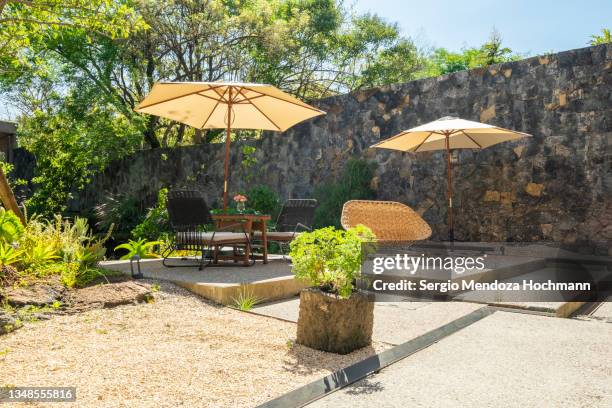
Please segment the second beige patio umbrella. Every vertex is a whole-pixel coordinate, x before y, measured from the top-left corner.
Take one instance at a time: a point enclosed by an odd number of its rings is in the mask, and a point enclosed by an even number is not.
[[[199,129],[226,128],[223,209],[227,210],[228,194],[229,162],[231,136],[231,129],[247,129],[284,131],[298,123],[326,113],[289,95],[270,85],[246,83],[222,82],[159,82],[154,85],[150,93],[135,109],[135,111],[163,117],[183,123]]]
[[[454,242],[453,213],[453,202],[451,149],[482,149],[503,142],[515,140],[531,135],[490,125],[448,116],[434,121],[402,132],[397,135],[373,145],[372,147],[396,150],[407,152],[418,152],[438,150],[445,150],[447,161],[447,188],[449,209],[448,214],[449,241]]]

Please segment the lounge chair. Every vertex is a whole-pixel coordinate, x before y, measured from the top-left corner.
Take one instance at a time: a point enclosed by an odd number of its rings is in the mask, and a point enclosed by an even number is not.
[[[314,213],[318,205],[317,199],[290,199],[285,202],[277,219],[275,230],[266,232],[268,242],[275,242],[279,244],[283,257],[285,257],[290,242],[303,231],[311,231],[314,217]],[[254,231],[254,237],[257,241],[262,239],[262,233],[259,231]]]
[[[203,197],[199,191],[187,190],[173,190],[168,193],[167,206],[170,224],[174,232],[171,243],[163,252],[163,265],[167,267],[194,266],[188,264],[174,265],[166,263],[171,254],[178,250],[197,251],[201,253],[201,260],[198,264],[200,271],[203,267],[217,262],[219,258],[219,252],[222,247],[227,246],[233,247],[235,259],[242,258],[243,264],[249,265],[255,262],[248,259],[252,255],[250,236],[250,226],[245,223],[237,223],[223,226],[212,231],[204,231],[205,226],[214,224],[210,211]],[[242,254],[237,253],[242,249]]]
[[[430,237],[432,233],[430,226],[421,218],[421,216],[409,207],[399,202],[360,200],[352,200],[345,203],[342,210],[341,223],[343,228],[347,229],[360,224],[364,225],[371,229],[375,235],[378,243],[387,244],[411,244],[417,241],[424,240]]]

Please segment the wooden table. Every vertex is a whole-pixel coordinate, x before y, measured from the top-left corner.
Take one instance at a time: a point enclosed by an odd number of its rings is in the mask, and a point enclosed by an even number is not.
[[[242,223],[246,232],[249,233],[253,238],[253,231],[261,231],[261,238],[263,249],[262,259],[264,264],[268,263],[267,229],[267,222],[271,219],[271,215],[240,214],[215,214],[211,216],[215,222],[217,229],[232,224]]]

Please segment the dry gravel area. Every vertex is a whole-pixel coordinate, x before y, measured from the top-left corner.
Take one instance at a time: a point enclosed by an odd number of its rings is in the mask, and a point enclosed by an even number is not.
[[[236,407],[255,406],[389,347],[380,343],[344,356],[316,351],[289,342],[295,338],[296,324],[246,313],[208,303],[200,298],[169,283],[162,283],[154,302],[94,310],[74,315],[57,316],[49,320],[28,324],[23,328],[0,338],[0,386],[77,386],[77,403],[68,405],[83,407]],[[24,404],[20,406],[49,406],[44,404]]]

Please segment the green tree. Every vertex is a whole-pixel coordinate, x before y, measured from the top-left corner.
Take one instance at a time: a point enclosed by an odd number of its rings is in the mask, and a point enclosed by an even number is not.
[[[131,6],[132,1],[124,0],[47,0],[43,1],[21,0],[0,0],[0,47],[2,57],[0,61],[5,74],[9,69],[18,70],[22,64],[30,62],[28,53],[32,45],[45,40],[50,37],[58,36],[66,32],[78,32],[87,34],[90,39],[102,36],[113,38],[125,38],[131,30],[145,27]]]
[[[610,29],[602,29],[601,31],[601,35],[592,35],[591,38],[590,45],[596,45],[610,43],[612,42],[612,37]]]
[[[422,77],[436,76],[464,70],[487,66],[498,63],[517,60],[524,57],[522,55],[515,53],[508,47],[503,46],[502,38],[497,30],[492,30],[489,39],[482,46],[478,47],[465,48],[460,52],[451,52],[444,48],[435,49],[428,60],[425,69],[418,75]]]

